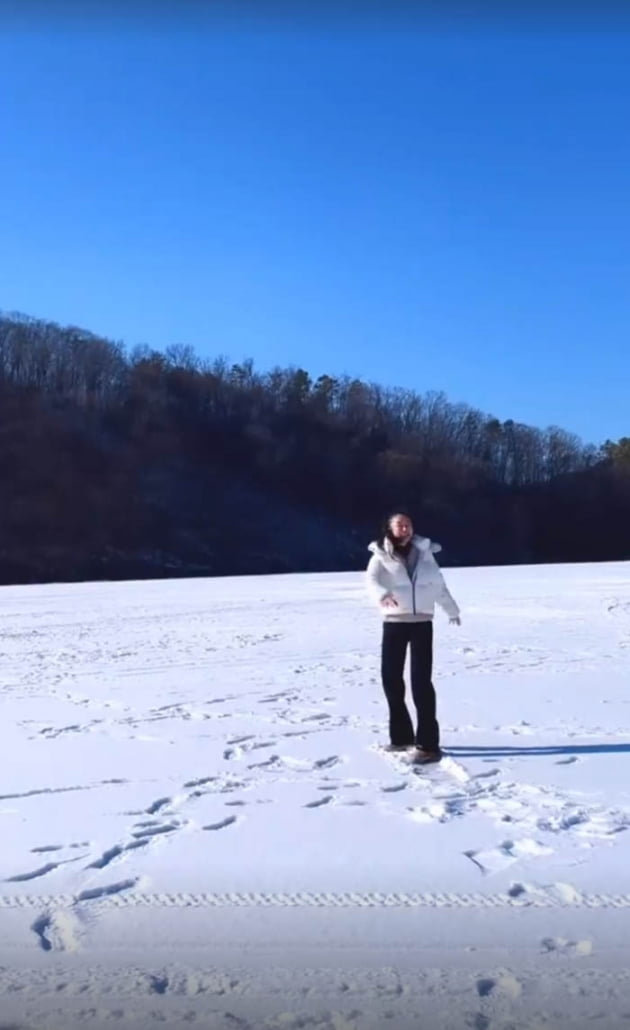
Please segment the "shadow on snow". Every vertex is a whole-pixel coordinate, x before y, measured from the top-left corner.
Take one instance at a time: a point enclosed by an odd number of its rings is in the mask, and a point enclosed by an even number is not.
[[[601,743],[589,745],[525,746],[521,745],[513,746],[494,745],[484,746],[454,746],[446,749],[452,757],[463,758],[483,757],[492,758],[519,756],[572,756],[596,754],[630,754],[630,743],[610,744]]]

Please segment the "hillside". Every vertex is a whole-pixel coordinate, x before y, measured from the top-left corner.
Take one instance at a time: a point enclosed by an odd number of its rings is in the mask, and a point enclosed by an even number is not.
[[[63,327],[14,314],[0,317],[0,480],[4,494],[0,514],[0,583],[354,569],[365,563],[365,547],[386,508],[410,507],[421,530],[443,542],[445,563],[464,565],[621,559],[629,556],[630,484],[627,440],[595,449],[555,426],[544,430],[494,418],[438,394],[386,389],[354,379],[323,376],[314,381],[303,368],[256,371],[250,363],[235,365],[220,359],[204,362],[183,345],[162,353],[143,348],[128,352],[123,345],[74,327]]]

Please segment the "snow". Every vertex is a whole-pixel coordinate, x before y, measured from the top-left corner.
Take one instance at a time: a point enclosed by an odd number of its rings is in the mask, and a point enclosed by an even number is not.
[[[2,688],[0,816],[0,1026],[82,1029],[153,1026],[332,1030],[469,1026],[482,1030],[628,1025],[630,982],[625,941],[630,895],[630,692],[630,564],[446,570],[447,583],[464,611],[461,629],[436,617],[435,679],[446,758],[440,766],[414,770],[402,756],[385,754],[386,712],[379,679],[380,618],[366,599],[360,574],[13,587],[0,589]]]

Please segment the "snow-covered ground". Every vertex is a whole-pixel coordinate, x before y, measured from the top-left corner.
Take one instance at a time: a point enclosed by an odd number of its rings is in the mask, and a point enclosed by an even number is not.
[[[365,599],[361,574],[7,588],[0,590],[2,697],[0,728],[0,1027],[210,1027],[217,1030],[333,1030],[470,1026],[476,1029],[627,1026],[630,1019],[630,977],[626,939],[630,913],[630,565],[447,570],[447,580],[464,613],[460,630],[436,618],[436,682],[446,758],[441,766],[416,771],[378,748],[386,739],[386,713],[379,680],[380,618]]]

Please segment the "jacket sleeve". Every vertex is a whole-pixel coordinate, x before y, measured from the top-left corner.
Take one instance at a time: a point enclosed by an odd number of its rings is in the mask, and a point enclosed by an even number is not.
[[[440,576],[439,591],[436,598],[437,603],[443,610],[449,618],[456,618],[460,617],[460,610],[457,604],[448,589],[441,571],[438,576]]]
[[[389,592],[383,581],[382,575],[383,569],[380,561],[377,555],[373,555],[368,564],[366,572],[366,585],[369,596],[377,603],[381,602]]]

